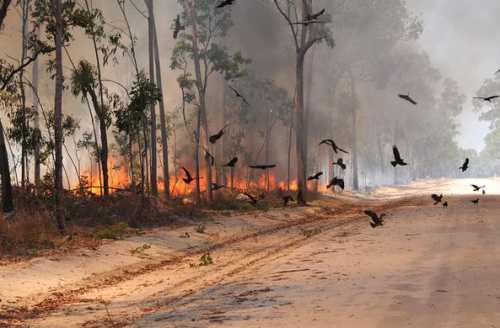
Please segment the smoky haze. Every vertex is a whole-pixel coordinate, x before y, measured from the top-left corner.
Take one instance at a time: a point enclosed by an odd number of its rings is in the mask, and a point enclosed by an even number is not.
[[[317,9],[325,7],[332,20],[330,26],[335,44],[333,49],[323,44],[315,45],[307,56],[305,86],[307,110],[309,114],[309,174],[324,170],[323,184],[334,175],[343,176],[351,188],[357,176],[361,187],[371,187],[381,184],[402,183],[413,179],[435,176],[457,176],[456,168],[470,148],[480,151],[484,146],[484,138],[488,132],[488,123],[478,121],[478,114],[474,112],[471,100],[486,77],[490,77],[500,66],[499,37],[490,32],[497,29],[496,13],[500,13],[500,4],[493,0],[484,0],[479,8],[473,1],[459,0],[362,1],[325,1],[314,1]],[[277,180],[284,181],[287,177],[290,116],[285,105],[293,101],[295,76],[295,53],[289,28],[270,0],[253,1],[237,1],[232,7],[233,26],[226,37],[218,41],[232,51],[241,50],[243,56],[252,60],[248,67],[248,77],[230,83],[250,98],[248,108],[240,104],[217,73],[211,77],[208,104],[209,133],[216,133],[227,121],[231,123],[226,144],[213,148],[218,161],[224,161],[238,152],[246,162],[278,162]],[[181,72],[169,70],[170,57],[175,44],[170,26],[182,7],[174,1],[155,1],[166,106],[173,119],[172,125],[176,130],[176,153],[170,156],[175,168],[192,165],[193,159],[190,130],[180,118],[181,92],[176,80]],[[146,12],[144,2],[135,1],[137,8],[126,6],[137,43],[139,66],[147,71],[147,21],[139,11]],[[6,56],[19,56],[20,42],[19,13],[13,9],[0,40]],[[134,75],[130,59],[118,56],[119,64],[107,66],[104,77],[130,88]],[[63,110],[80,119],[82,132],[91,129],[87,106],[66,92]],[[330,148],[317,145],[322,138],[332,138],[351,153],[343,158],[348,165],[346,171],[331,168],[332,156]],[[103,11],[108,30],[124,30],[124,24],[114,1],[94,2]],[[75,33],[75,39],[68,48],[75,62],[83,58],[93,61],[90,41],[80,33]],[[395,172],[390,165],[393,144],[397,144],[403,156],[414,165]],[[52,106],[53,83],[45,74],[42,85],[42,101],[48,109]],[[414,107],[397,96],[409,92],[419,103]],[[284,96],[265,102],[262,98],[267,89]],[[108,89],[124,96],[124,90],[109,83]],[[71,72],[70,61],[65,59],[65,73],[68,80]],[[283,105],[283,111],[267,111]],[[187,108],[188,116],[193,114],[193,108]],[[242,170],[238,175],[245,176],[249,173]],[[277,118],[266,120],[266,114]],[[11,49],[6,44],[19,44]],[[266,127],[273,132],[266,134]],[[358,169],[352,169],[356,161]]]

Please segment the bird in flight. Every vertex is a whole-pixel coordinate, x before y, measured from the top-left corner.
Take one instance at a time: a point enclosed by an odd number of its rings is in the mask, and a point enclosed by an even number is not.
[[[406,166],[407,165],[401,157],[398,148],[395,146],[393,146],[394,161],[391,161],[391,165],[394,167],[396,167],[398,165],[402,166]]]
[[[211,184],[211,188],[214,192],[215,191],[225,188],[225,186],[223,185],[218,185],[217,183],[213,183]]]
[[[490,103],[495,99],[499,98],[500,96],[498,95],[492,95],[494,96],[482,97],[474,97],[474,99],[478,99],[483,101],[490,102]]]
[[[398,97],[414,105],[415,105],[419,104],[409,95],[409,92],[407,95],[401,94],[398,95]]]
[[[479,201],[479,199],[474,199],[476,200],[471,200],[471,203],[475,204],[473,205],[478,205]]]
[[[225,167],[229,167],[234,168],[236,164],[238,161],[238,157],[235,157],[231,159],[228,163],[223,166]]]
[[[480,190],[485,188],[487,186],[480,186],[473,184],[470,185],[472,186],[474,190],[472,191],[480,191]]]
[[[215,144],[224,134],[224,129],[229,125],[225,125],[218,133],[209,137],[209,141],[211,144]]]
[[[283,200],[284,205],[285,207],[290,203],[288,202],[293,202],[294,200],[294,199],[291,195],[287,195],[282,198]]]
[[[245,104],[249,105],[249,104],[245,97],[237,90],[231,86],[228,87],[234,92],[234,93],[236,97],[242,99],[242,100]]]
[[[307,181],[318,180],[319,180],[319,179],[323,174],[323,172],[319,172],[314,175],[308,177],[307,180]]]
[[[180,15],[177,15],[176,19],[175,20],[175,24],[173,36],[174,39],[177,39],[178,35],[181,32],[179,31],[185,30],[185,26],[180,23]]]
[[[229,6],[233,4],[235,0],[224,0],[220,2],[216,7],[217,8],[223,8],[227,6]]]
[[[349,154],[348,152],[341,148],[337,146],[335,142],[331,139],[325,139],[321,141],[319,145],[323,145],[323,144],[331,146],[335,154],[337,154],[339,151],[345,153],[345,154]]]
[[[333,165],[337,165],[343,170],[347,169],[346,168],[346,163],[345,165],[342,158],[338,158],[336,163],[335,161],[333,164]]]
[[[438,205],[437,204],[442,202],[443,194],[438,195],[436,194],[432,194],[431,197],[434,202],[434,205]]]
[[[340,187],[343,191],[345,186],[344,180],[340,178],[334,177],[327,186],[327,189],[331,189],[329,188],[337,186]]]
[[[274,164],[269,164],[271,165],[251,165],[248,167],[252,169],[256,169],[265,170],[274,168],[278,165]]]
[[[184,183],[189,184],[193,181],[194,181],[194,179],[188,170],[184,167],[180,168],[185,172],[186,177],[183,178]]]
[[[465,172],[469,167],[469,158],[466,158],[462,166],[458,168],[463,172]]]
[[[374,212],[370,210],[365,210],[364,213],[368,216],[370,217],[370,224],[372,228],[376,228],[378,226],[383,226],[384,221],[383,218],[387,215],[384,213],[378,215]]]

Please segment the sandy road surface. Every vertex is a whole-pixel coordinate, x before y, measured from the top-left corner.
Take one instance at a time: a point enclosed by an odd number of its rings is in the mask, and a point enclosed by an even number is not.
[[[266,218],[271,221],[299,223],[242,239],[210,251],[215,264],[199,267],[199,254],[185,257],[176,265],[161,265],[119,281],[109,281],[110,285],[81,290],[70,297],[62,296],[48,301],[64,301],[49,311],[41,311],[17,323],[37,327],[238,327],[500,327],[500,196],[481,197],[480,206],[475,206],[469,202],[472,196],[455,196],[448,199],[450,209],[433,206],[426,201],[424,206],[421,198],[392,204],[386,224],[382,229],[371,229],[364,218],[360,219],[359,211],[334,212],[324,207],[309,208],[300,219],[293,211]]]

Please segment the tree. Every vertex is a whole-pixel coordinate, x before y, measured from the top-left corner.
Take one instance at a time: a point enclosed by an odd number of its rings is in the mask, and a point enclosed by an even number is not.
[[[277,0],[273,0],[278,11],[288,24],[291,32],[295,48],[296,55],[295,70],[295,121],[294,119],[296,138],[297,178],[299,191],[297,196],[299,204],[306,204],[305,198],[307,191],[306,177],[307,173],[306,135],[305,134],[307,118],[304,112],[304,65],[307,53],[317,43],[324,42],[331,47],[335,46],[330,30],[325,26],[330,20],[330,16],[327,14],[322,15],[320,19],[311,22],[311,15],[316,13],[313,9],[313,0],[286,0],[287,10],[284,9],[283,1]],[[294,21],[295,16],[300,21]]]
[[[197,123],[195,133],[195,151],[197,203],[201,203],[200,188],[200,166],[199,156],[201,143],[202,125],[203,126],[205,149],[210,150],[206,97],[211,75],[216,72],[224,76],[225,80],[233,80],[245,75],[244,66],[249,62],[238,52],[232,54],[224,47],[219,45],[217,41],[224,37],[232,24],[229,8],[218,9],[211,0],[188,0],[186,1],[179,1],[183,7],[182,24],[186,27],[186,31],[180,34],[179,39],[173,51],[171,63],[171,69],[180,69],[185,71],[178,80],[181,88],[194,87],[196,92]],[[205,157],[205,166],[208,201],[212,202],[212,172],[209,158]],[[186,66],[189,61],[193,61],[194,79]]]

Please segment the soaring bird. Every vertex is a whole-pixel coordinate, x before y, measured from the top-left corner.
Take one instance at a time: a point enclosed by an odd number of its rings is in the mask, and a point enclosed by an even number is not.
[[[228,126],[226,125],[216,134],[209,137],[209,141],[211,144],[215,144],[224,134],[224,129]]]
[[[500,96],[498,95],[492,95],[494,96],[482,97],[474,97],[474,99],[478,99],[483,101],[490,102],[490,103],[495,99],[499,98]]]
[[[211,188],[213,191],[217,191],[217,190],[225,188],[225,186],[223,185],[218,185],[217,183],[213,183],[211,184]]]
[[[442,202],[443,194],[438,195],[436,194],[432,194],[431,197],[434,202],[434,205],[438,205],[437,204]]]
[[[222,8],[233,4],[235,0],[224,0],[220,2],[216,7],[217,8]]]
[[[419,104],[409,95],[409,92],[407,95],[401,94],[398,95],[398,97],[414,105],[415,105]]]
[[[463,172],[465,172],[469,167],[469,158],[466,158],[462,166],[458,168]]]
[[[269,164],[271,165],[251,165],[248,167],[252,169],[256,169],[265,170],[274,168],[278,165],[274,164]]]
[[[344,180],[340,178],[334,177],[327,186],[327,190],[328,189],[332,187],[337,186],[344,190],[345,185]]]
[[[226,164],[222,166],[227,167],[231,167],[231,168],[235,167],[235,166],[238,161],[238,157],[235,157],[233,158]]]
[[[289,202],[293,202],[294,200],[294,199],[291,195],[287,195],[282,198],[283,200],[283,202],[285,207],[287,206]]]
[[[343,149],[342,149],[336,145],[336,143],[331,139],[325,139],[321,141],[319,145],[323,145],[323,144],[331,146],[335,154],[337,154],[339,151],[348,154],[348,152]]]
[[[234,92],[234,93],[236,97],[242,99],[242,101],[248,105],[249,105],[249,104],[245,97],[237,90],[231,86],[228,87]]]
[[[480,191],[480,190],[485,188],[487,186],[478,186],[474,184],[471,184],[471,186],[472,186],[474,190],[472,191]]]
[[[238,157],[233,157],[231,160],[224,165],[222,166],[227,167],[234,167],[238,161]]]
[[[476,200],[471,200],[471,203],[475,204],[473,205],[478,205],[479,201],[479,199],[474,199]]]
[[[308,177],[307,180],[307,181],[318,180],[319,180],[319,179],[323,174],[323,172],[319,172],[314,175]]]
[[[215,164],[215,157],[207,151],[205,151],[205,158],[210,164],[210,166],[214,166]]]
[[[365,210],[364,213],[368,216],[370,217],[370,224],[372,228],[376,228],[378,226],[383,226],[384,221],[383,218],[387,215],[384,213],[378,215],[374,212],[370,210]]]
[[[448,202],[446,201],[442,204],[443,208],[448,208]]]
[[[401,157],[398,149],[395,145],[393,147],[394,161],[391,161],[391,165],[394,167],[396,167],[398,165],[402,166],[406,166],[407,165]]]
[[[175,24],[174,31],[173,35],[174,39],[177,39],[178,35],[180,32],[180,31],[185,30],[185,26],[181,25],[180,20],[180,15],[177,15],[177,16],[175,20]]]
[[[182,179],[186,184],[190,184],[190,183],[195,180],[194,179],[191,175],[189,171],[184,167],[181,167],[181,168],[185,173],[186,177]]]
[[[255,206],[256,205],[258,201],[257,198],[256,198],[248,193],[244,192],[246,193],[242,193],[247,197],[248,197],[249,200],[251,204]]]
[[[338,158],[336,163],[335,161],[333,164],[333,165],[337,165],[343,170],[345,170],[347,166],[344,163],[342,158]]]
[[[306,18],[307,21],[313,21],[317,20],[320,16],[324,15],[326,11],[327,10],[323,9],[322,10],[314,14],[307,15]]]

